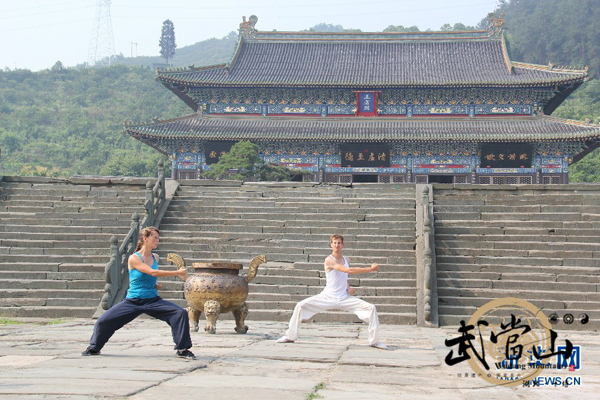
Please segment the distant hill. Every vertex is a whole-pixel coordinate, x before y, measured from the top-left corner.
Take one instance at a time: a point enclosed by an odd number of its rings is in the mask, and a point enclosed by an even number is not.
[[[180,48],[176,50],[175,55],[172,61],[172,66],[187,66],[191,65],[202,66],[225,63],[230,60],[235,48],[238,38],[237,33],[231,32],[230,34],[220,39],[213,38]],[[142,65],[151,67],[156,64],[161,64],[166,61],[158,55],[154,57],[145,56],[135,57],[128,57],[118,56],[114,61],[115,64],[124,65],[138,66]]]

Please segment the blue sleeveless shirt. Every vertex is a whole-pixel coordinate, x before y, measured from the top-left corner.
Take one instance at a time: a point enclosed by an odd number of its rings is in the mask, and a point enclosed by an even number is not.
[[[126,297],[129,298],[146,299],[153,298],[158,296],[158,291],[156,288],[157,278],[142,272],[134,268],[129,270],[129,286]],[[151,268],[158,271],[158,262],[152,253],[153,263]],[[139,252],[135,252],[136,255],[144,262],[143,258]]]

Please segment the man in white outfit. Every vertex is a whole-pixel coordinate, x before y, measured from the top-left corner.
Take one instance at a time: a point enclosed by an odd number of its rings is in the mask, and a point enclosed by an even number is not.
[[[296,306],[289,324],[289,328],[284,336],[277,340],[277,343],[293,343],[298,337],[299,326],[302,321],[310,318],[316,314],[331,309],[339,309],[353,313],[364,322],[368,323],[368,342],[370,346],[382,349],[388,349],[379,339],[379,325],[377,312],[375,306],[354,296],[355,289],[348,286],[348,274],[358,274],[378,271],[379,265],[374,263],[368,268],[350,268],[348,259],[341,254],[344,244],[342,235],[337,234],[330,237],[330,245],[333,253],[325,258],[324,265],[326,276],[326,287],[321,293],[299,302]]]

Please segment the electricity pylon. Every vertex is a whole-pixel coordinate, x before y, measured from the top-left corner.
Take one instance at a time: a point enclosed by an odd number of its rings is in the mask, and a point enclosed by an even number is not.
[[[91,38],[88,56],[88,65],[93,66],[99,63],[103,65],[110,65],[115,53],[115,48],[110,10],[111,0],[97,0],[96,13]]]

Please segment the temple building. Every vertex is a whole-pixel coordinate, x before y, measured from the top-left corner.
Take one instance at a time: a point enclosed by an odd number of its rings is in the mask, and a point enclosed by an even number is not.
[[[257,144],[264,161],[309,171],[304,181],[340,182],[524,184],[529,183],[557,184],[568,183],[569,165],[600,145],[600,126],[550,116],[566,97],[588,79],[588,70],[513,62],[509,57],[500,19],[493,19],[490,30],[404,33],[358,33],[262,32],[255,29],[257,18],[252,16],[240,24],[238,44],[228,64],[208,66],[158,69],[156,78],[194,110],[193,114],[170,120],[155,120],[149,123],[126,123],[125,132],[171,157],[174,179],[195,178],[210,167],[238,141],[247,140]]]

